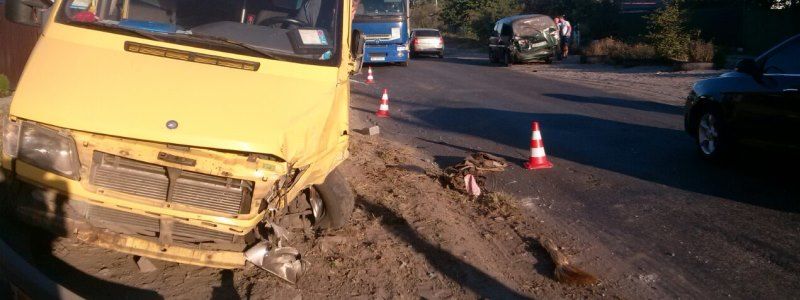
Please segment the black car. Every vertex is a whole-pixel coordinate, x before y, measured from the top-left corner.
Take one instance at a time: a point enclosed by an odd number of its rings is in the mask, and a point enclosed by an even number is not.
[[[711,160],[719,159],[732,150],[739,144],[747,144],[761,146],[775,146],[791,150],[800,150],[800,34],[787,40],[755,59],[745,59],[737,63],[735,72],[726,73],[718,77],[697,82],[687,100],[685,108],[685,130],[695,138],[700,155]]]

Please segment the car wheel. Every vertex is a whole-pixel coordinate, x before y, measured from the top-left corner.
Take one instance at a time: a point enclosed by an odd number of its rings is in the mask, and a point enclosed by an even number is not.
[[[438,53],[438,58],[444,58],[444,52],[443,51],[441,52]]]
[[[489,53],[489,59],[490,63],[495,64],[499,62],[498,58],[497,57],[494,52],[495,51],[490,50]]]
[[[316,227],[325,228],[335,229],[340,228],[345,225],[350,218],[354,209],[355,197],[348,182],[338,169],[336,169],[329,174],[325,181],[321,184],[313,186],[322,200],[323,208],[322,217],[316,221]]]
[[[702,112],[701,116],[697,119],[697,137],[696,139],[698,152],[704,159],[711,160],[717,160],[722,159],[727,152],[727,141],[725,137],[724,124],[720,114],[713,109],[709,109]]]
[[[502,64],[502,65],[506,67],[510,67],[512,63],[511,59],[511,55],[509,51],[505,50],[507,51],[503,51]]]

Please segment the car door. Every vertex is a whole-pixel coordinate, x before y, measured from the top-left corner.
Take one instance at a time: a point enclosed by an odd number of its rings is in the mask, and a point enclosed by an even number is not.
[[[774,126],[775,134],[771,134],[772,142],[795,147],[800,147],[800,36],[790,41],[763,58],[764,84],[769,87],[768,92],[763,98],[761,111],[766,117],[771,118]]]
[[[790,146],[796,146],[800,145],[800,96],[797,91],[800,87],[800,42],[800,38],[796,38],[780,45],[761,56],[758,61],[763,74],[740,83],[728,94],[731,98],[733,105],[731,112],[734,129],[741,140],[745,142],[763,143]]]

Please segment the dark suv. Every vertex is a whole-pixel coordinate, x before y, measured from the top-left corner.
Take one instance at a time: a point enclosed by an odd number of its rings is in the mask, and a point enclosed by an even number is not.
[[[800,151],[800,34],[787,40],[755,59],[746,59],[739,62],[736,67],[736,71],[724,74],[718,77],[697,82],[689,96],[685,108],[685,130],[696,139],[697,147],[702,157],[709,159],[718,159],[731,150],[739,143],[769,146],[776,146]]]

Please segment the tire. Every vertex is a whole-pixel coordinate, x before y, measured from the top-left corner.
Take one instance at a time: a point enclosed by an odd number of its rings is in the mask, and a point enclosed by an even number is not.
[[[403,67],[408,67],[409,65],[409,60],[407,60],[398,64]]]
[[[324,213],[321,219],[316,224],[318,228],[337,229],[342,227],[347,223],[351,216],[354,209],[355,201],[355,196],[346,179],[337,168],[331,172],[323,183],[314,187],[322,199],[324,206]]]
[[[443,52],[439,52],[438,54],[438,58],[440,58],[440,59],[444,58],[444,54]]]
[[[729,146],[730,142],[728,137],[728,133],[723,120],[722,115],[718,109],[712,108],[707,108],[702,110],[696,120],[695,126],[696,134],[696,146],[697,151],[702,158],[709,161],[721,161],[726,157],[729,151]]]
[[[495,64],[499,62],[499,61],[494,52],[495,51],[490,50],[489,53],[489,59],[490,63]]]
[[[503,53],[503,57],[501,62],[502,66],[506,67],[510,67],[512,65],[512,61],[510,52],[508,50],[504,50]]]

